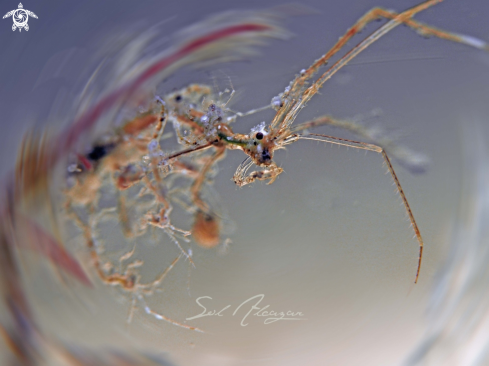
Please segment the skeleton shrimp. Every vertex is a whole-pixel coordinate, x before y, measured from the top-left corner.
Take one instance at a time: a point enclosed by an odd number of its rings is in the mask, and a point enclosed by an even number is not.
[[[78,116],[70,127],[57,137],[58,144],[43,143],[40,149],[24,149],[20,157],[17,172],[7,185],[6,195],[12,202],[7,208],[0,210],[0,217],[8,217],[14,222],[23,222],[23,217],[17,207],[19,201],[28,201],[29,196],[46,196],[49,179],[58,163],[70,155],[67,165],[68,185],[64,192],[64,209],[67,217],[78,229],[90,258],[90,265],[98,279],[104,284],[120,288],[131,296],[130,321],[137,302],[141,304],[145,312],[155,318],[189,330],[198,330],[154,311],[146,305],[145,296],[152,294],[176,265],[184,259],[193,264],[191,250],[181,245],[192,235],[197,243],[208,248],[218,245],[221,235],[220,218],[205,192],[211,185],[217,163],[224,158],[228,150],[241,150],[247,156],[234,175],[234,182],[241,187],[259,180],[272,184],[283,171],[274,160],[275,152],[299,140],[321,141],[379,153],[383,158],[396,186],[412,225],[419,245],[419,256],[415,282],[419,278],[424,244],[418,226],[390,159],[403,160],[401,152],[389,140],[378,140],[357,124],[326,115],[298,125],[293,125],[300,111],[329,79],[366,48],[399,25],[404,24],[424,36],[433,36],[488,51],[488,44],[477,39],[437,29],[411,19],[418,13],[443,0],[428,0],[410,9],[397,13],[375,7],[358,20],[329,51],[295,77],[285,91],[272,99],[270,106],[276,110],[276,115],[269,124],[262,122],[245,134],[235,133],[231,123],[238,118],[262,110],[258,109],[247,113],[235,113],[208,86],[195,84],[150,102],[144,111],[126,122],[114,133],[99,138],[88,151],[80,151],[80,140],[99,123],[101,117],[129,100],[147,96],[150,89],[178,67],[199,61],[222,57],[222,51],[228,48],[238,49],[253,42],[254,38],[275,36],[281,32],[265,21],[242,20],[207,30],[203,35],[195,36],[173,49],[171,55],[163,54],[148,63],[137,65],[122,83],[107,92],[89,108]],[[117,264],[104,258],[104,242],[97,233],[103,220],[113,220],[119,223],[125,237],[132,240],[149,238],[151,234],[165,236],[175,245],[179,253],[153,281],[143,283],[137,270],[143,262],[135,260],[125,265],[134,256],[136,245],[117,258]],[[356,35],[369,23],[379,18],[384,18],[388,21],[350,50],[314,81],[313,77]],[[307,130],[324,125],[339,126],[373,142],[368,143],[308,132]],[[172,209],[177,206],[194,215],[194,222],[190,230],[178,228],[171,223]],[[167,122],[172,124],[183,150],[169,153],[163,144]],[[11,249],[16,238],[11,228],[0,227],[1,247]],[[74,267],[75,259],[64,257],[65,266],[80,282],[87,278],[80,269]],[[100,203],[106,187],[111,187],[116,201],[114,206],[104,208]],[[57,248],[58,243],[52,241],[51,248]],[[254,164],[259,168],[250,171]]]
[[[264,38],[284,38],[285,32],[276,25],[276,15],[269,13],[247,12],[228,12],[212,17],[190,27],[168,48],[155,54],[154,49],[139,60],[134,60],[130,47],[123,49],[120,58],[133,60],[117,66],[113,75],[103,82],[99,92],[91,92],[81,96],[82,101],[69,117],[75,116],[68,127],[55,136],[37,131],[26,134],[20,149],[15,169],[8,175],[0,187],[2,202],[0,209],[0,248],[10,255],[15,247],[32,249],[50,260],[56,270],[61,269],[86,286],[93,286],[92,279],[85,273],[94,274],[103,284],[118,287],[133,297],[128,320],[132,318],[136,303],[140,303],[147,314],[155,318],[186,329],[200,331],[196,328],[180,323],[149,308],[144,297],[152,294],[183,257],[193,264],[191,249],[183,249],[179,240],[186,241],[191,232],[174,227],[169,219],[174,205],[169,199],[178,194],[188,197],[189,183],[177,187],[173,184],[175,176],[183,177],[189,182],[196,178],[208,159],[204,155],[192,164],[183,160],[162,164],[159,145],[169,112],[161,99],[148,103],[143,102],[159,83],[180,68],[205,61],[220,62],[246,55],[251,46],[262,43]],[[144,282],[138,270],[144,263],[140,260],[132,259],[137,248],[135,244],[116,260],[105,257],[105,241],[97,233],[106,220],[116,220],[126,238],[130,240],[161,233],[169,238],[180,252],[176,258],[167,256],[169,264],[153,281]],[[88,255],[91,272],[82,267],[79,260],[64,249],[60,223],[62,219],[71,224]],[[129,107],[131,117],[124,118],[122,125],[97,138],[88,151],[86,141],[96,128],[100,129],[104,121],[112,121],[112,116],[125,114],[119,110],[122,105]],[[57,210],[58,190],[52,189],[55,175],[60,165],[64,167],[66,185],[62,195],[62,211]],[[8,293],[4,298],[13,300],[12,315],[20,318],[29,316],[27,307]],[[18,272],[7,265],[2,267],[3,279],[17,283]],[[153,35],[143,34],[129,45],[144,49]],[[19,322],[19,328],[9,340],[25,339],[24,323]],[[104,201],[110,188],[113,195],[111,205]],[[28,216],[34,212],[44,220],[34,220]],[[146,111],[138,112],[144,103]]]
[[[339,40],[330,50],[292,80],[284,92],[272,99],[271,105],[276,111],[276,115],[268,126],[263,122],[254,128],[247,134],[235,133],[227,120],[223,110],[214,104],[209,104],[206,115],[192,114],[192,108],[189,108],[187,127],[190,136],[184,141],[189,145],[194,145],[186,150],[172,154],[165,159],[169,161],[207,149],[213,149],[214,153],[209,161],[204,166],[191,188],[193,202],[199,209],[194,228],[197,232],[211,232],[210,237],[216,236],[214,216],[200,196],[200,190],[206,174],[211,166],[223,158],[227,150],[241,150],[249,157],[238,167],[234,176],[234,181],[239,187],[252,183],[257,180],[265,180],[271,185],[283,171],[274,161],[274,152],[300,139],[326,142],[379,153],[384,161],[399,193],[419,244],[419,256],[415,280],[417,284],[421,267],[424,243],[413,213],[387,152],[388,150],[397,159],[403,159],[399,150],[395,149],[389,141],[380,141],[376,144],[368,143],[314,133],[308,133],[307,130],[321,125],[334,125],[348,130],[361,136],[373,138],[367,134],[355,123],[341,120],[326,115],[293,127],[294,121],[300,111],[329,79],[370,45],[402,23],[423,36],[432,36],[484,50],[489,51],[488,44],[475,38],[446,31],[421,23],[412,19],[416,14],[433,6],[443,0],[428,0],[418,5],[399,13],[379,8],[372,9],[359,19]],[[382,18],[388,21],[355,46],[331,66],[315,81],[309,82],[350,39],[364,29],[368,23]],[[261,169],[248,172],[254,164]],[[202,242],[213,243],[214,241],[206,237]]]

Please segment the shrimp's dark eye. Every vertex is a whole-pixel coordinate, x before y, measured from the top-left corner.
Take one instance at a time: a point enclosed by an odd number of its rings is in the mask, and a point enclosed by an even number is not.
[[[263,139],[264,136],[263,133],[259,132],[256,134],[256,139],[260,140]]]
[[[175,101],[178,102],[182,101],[182,96],[181,95],[177,95],[176,97],[175,95]]]

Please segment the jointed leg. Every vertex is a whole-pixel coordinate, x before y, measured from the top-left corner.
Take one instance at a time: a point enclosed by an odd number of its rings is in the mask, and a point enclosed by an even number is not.
[[[259,171],[253,171],[248,174],[249,168],[255,164],[251,158],[247,158],[240,165],[237,169],[233,177],[233,181],[239,186],[241,187],[245,185],[253,183],[256,180],[269,180],[268,185],[272,184],[276,179],[283,171],[283,169],[279,167],[274,163],[266,167],[266,169]]]
[[[335,54],[355,35],[364,29],[367,24],[380,18],[384,18],[389,20],[393,20],[400,24],[404,24],[415,30],[420,34],[424,36],[433,36],[455,42],[461,43],[488,50],[487,44],[478,43],[465,36],[442,30],[416,21],[411,18],[418,13],[444,0],[428,0],[416,6],[401,13],[397,13],[392,11],[377,7],[372,9],[359,19],[333,47],[332,49],[319,59],[315,61],[313,65],[303,74],[306,80],[311,78],[313,74]]]
[[[226,147],[217,147],[216,152],[206,163],[199,174],[199,175],[195,180],[191,188],[192,199],[195,205],[202,211],[209,214],[209,209],[205,203],[202,200],[200,196],[200,191],[206,175],[212,166],[221,159],[222,159],[226,151]]]
[[[384,148],[389,154],[393,158],[412,173],[417,173],[424,172],[428,163],[428,159],[424,156],[396,143],[395,141],[384,133],[380,132],[378,128],[369,128],[362,124],[349,120],[342,120],[327,116],[320,116],[311,121],[303,123],[290,129],[292,134],[309,129],[325,125],[331,126],[347,130],[359,137],[367,139],[371,142]],[[285,144],[293,142],[294,138],[286,138]]]
[[[360,136],[364,137],[371,138],[368,133],[367,129],[362,125],[353,121],[345,120],[340,120],[327,115],[316,118],[308,122],[303,123],[291,128],[291,133],[296,133],[304,130],[321,126],[326,125],[340,128],[345,129]]]
[[[432,27],[424,25],[411,19],[409,19],[417,13],[426,9],[442,1],[443,0],[429,0],[400,14],[378,7],[372,9],[362,16],[338,41],[326,54],[314,62],[303,74],[305,80],[310,79],[319,68],[327,63],[327,61],[341,49],[345,46],[348,41],[354,36],[360,32],[370,23],[382,17],[389,20],[395,20],[400,23],[403,23],[427,35],[435,35],[441,38],[452,35]],[[452,37],[448,39],[454,40]]]
[[[284,170],[274,164],[269,166],[265,169],[260,171],[253,171],[246,176],[241,176],[236,173],[233,179],[237,185],[241,187],[245,185],[253,183],[256,180],[269,180],[267,184],[268,185],[272,184],[276,179]]]
[[[165,316],[150,309],[141,294],[138,298],[142,303],[144,307],[145,312],[149,315],[151,315],[157,319],[158,320],[162,320],[174,325],[190,330],[196,331],[201,333],[205,333],[202,329],[184,324],[173,320],[172,319]]]
[[[141,261],[136,261],[126,267],[126,271],[119,273],[106,274],[102,267],[103,265],[99,257],[94,243],[89,225],[84,225],[75,212],[71,210],[71,216],[76,218],[76,221],[83,225],[81,227],[84,231],[85,236],[87,241],[87,245],[90,251],[92,262],[99,277],[105,284],[119,286],[124,290],[134,295],[129,312],[128,319],[129,323],[132,318],[135,305],[135,299],[136,297],[143,302],[145,312],[160,320],[166,321],[177,326],[191,330],[202,332],[199,328],[193,327],[180,323],[153,311],[147,306],[142,293],[150,293],[157,286],[161,283],[169,272],[176,264],[181,257],[181,255],[175,259],[159,277],[152,282],[147,284],[140,284],[139,281],[140,276],[133,273],[132,269],[143,264]],[[128,259],[133,254],[134,248],[131,252],[127,253],[120,258],[121,261]]]
[[[291,135],[298,139],[302,139],[320,141],[328,142],[334,144],[346,146],[376,152],[381,154],[395,183],[395,184],[400,195],[413,228],[419,244],[419,253],[418,266],[415,281],[417,283],[419,275],[421,264],[424,244],[418,227],[411,209],[401,185],[388,156],[383,148],[375,145],[351,140],[345,139],[319,134],[311,134],[304,136],[299,134]]]
[[[285,129],[292,124],[301,108],[314,96],[327,80],[328,80],[339,70],[366,48],[396,27],[401,24],[405,24],[424,36],[433,36],[485,50],[489,52],[489,45],[482,41],[472,37],[457,34],[441,30],[410,19],[416,14],[444,0],[428,0],[416,6],[401,13],[397,13],[380,8],[375,8],[369,11],[354,24],[325,55],[318,59],[307,69],[293,81],[289,92],[284,94],[284,98],[292,97],[293,100],[284,106],[277,114],[272,122],[272,127],[276,127],[279,123],[281,129]],[[358,33],[369,23],[379,18],[379,16],[390,20],[352,49],[323,74],[320,78],[303,93],[302,98],[300,98],[300,91],[304,84],[308,80],[317,72],[319,68],[327,63],[331,57],[337,53],[352,37]]]
[[[152,282],[147,284],[144,284],[137,286],[141,289],[147,294],[152,294],[156,288],[156,287],[160,285],[168,274],[174,267],[178,261],[182,258],[182,253],[181,255],[174,259],[170,265],[165,269],[161,275]]]

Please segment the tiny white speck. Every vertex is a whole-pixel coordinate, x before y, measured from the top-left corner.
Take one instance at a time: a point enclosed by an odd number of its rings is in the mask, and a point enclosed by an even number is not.
[[[145,312],[148,314],[152,313],[151,312],[150,308],[147,306],[145,306]]]
[[[73,172],[77,171],[78,167],[77,164],[72,164],[70,165],[69,165],[67,169],[69,173],[73,173]]]
[[[154,315],[157,319],[161,320],[164,318],[162,316],[158,314],[154,314]]]
[[[272,98],[271,103],[272,107],[280,107],[280,106],[282,102],[280,97],[278,96],[276,96]]]
[[[228,142],[229,141],[232,140],[232,137],[228,136],[230,137],[227,137]]]

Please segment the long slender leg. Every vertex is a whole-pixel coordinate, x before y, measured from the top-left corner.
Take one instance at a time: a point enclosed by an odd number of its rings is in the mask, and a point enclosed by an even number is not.
[[[193,152],[198,151],[204,150],[210,148],[214,146],[212,143],[206,143],[206,144],[198,146],[197,147],[188,149],[174,153],[167,157],[167,161],[168,160],[174,159],[180,156],[182,156],[193,153]]]
[[[396,143],[396,141],[388,136],[384,133],[380,132],[378,128],[369,128],[362,124],[351,120],[344,120],[338,119],[325,115],[316,118],[310,121],[298,125],[291,128],[291,133],[295,133],[324,125],[331,126],[349,131],[358,137],[363,139],[367,139],[371,142],[384,148],[389,154],[392,157],[404,167],[414,174],[423,172],[426,170],[429,160],[424,156]]]
[[[192,199],[195,205],[201,210],[206,213],[209,213],[209,209],[205,203],[202,200],[200,196],[200,191],[206,175],[210,168],[218,161],[223,157],[226,151],[226,147],[217,147],[215,153],[206,163],[199,174],[199,175],[195,180],[191,188]]]
[[[353,121],[337,119],[328,115],[317,117],[310,121],[302,123],[291,128],[290,130],[292,134],[302,131],[313,128],[318,127],[325,125],[342,128],[363,137],[371,138],[368,133],[366,127],[360,124]]]
[[[417,283],[421,265],[424,243],[407,199],[389,158],[385,151],[382,147],[376,145],[345,139],[319,134],[314,134],[304,135],[296,134],[291,136],[298,140],[298,139],[302,139],[320,141],[328,142],[334,144],[346,146],[376,152],[381,154],[395,183],[404,205],[419,244],[419,253],[418,266],[416,274],[415,283]]]
[[[145,311],[148,315],[152,315],[154,317],[158,320],[162,320],[169,323],[185,329],[196,331],[201,333],[205,333],[202,329],[184,324],[173,320],[172,319],[165,316],[150,309],[146,303],[146,302],[142,296],[138,297],[138,298],[142,303]]]
[[[160,285],[167,275],[174,267],[178,261],[182,258],[182,254],[179,257],[175,258],[172,262],[159,277],[154,280],[153,282],[145,284],[136,284],[133,293],[133,298],[132,300],[128,318],[128,324],[131,321],[136,304],[136,299],[138,299],[142,302],[144,309],[146,313],[153,316],[159,320],[163,320],[174,325],[191,330],[203,332],[201,329],[183,324],[154,311],[150,309],[145,300],[143,295],[151,295],[154,291],[156,287]]]
[[[171,264],[166,268],[160,276],[150,283],[142,285],[139,285],[140,288],[144,290],[144,292],[148,294],[152,294],[153,293],[155,288],[160,285],[168,274],[174,267],[178,261],[182,258],[182,254],[179,255],[181,256],[179,256],[173,260]]]
[[[292,124],[301,108],[314,96],[327,80],[328,80],[338,71],[361,52],[373,43],[399,25],[404,24],[416,30],[417,32],[427,36],[433,36],[485,50],[489,52],[489,45],[482,41],[472,37],[457,34],[438,29],[410,19],[418,13],[444,0],[428,0],[416,6],[401,13],[397,13],[380,8],[375,8],[369,11],[352,26],[327,53],[316,61],[296,78],[291,85],[289,93],[284,94],[285,99],[290,95],[294,100],[290,102],[278,111],[272,123],[272,128],[280,124],[280,129],[284,129]],[[315,83],[305,90],[301,99],[298,94],[303,85],[317,72],[319,68],[327,63],[329,59],[341,49],[352,37],[358,33],[369,23],[379,18],[383,17],[390,20],[389,21],[357,45],[325,72]]]
[[[307,80],[316,72],[320,66],[325,65],[330,58],[335,54],[355,35],[364,29],[367,24],[382,17],[389,20],[395,20],[396,22],[405,24],[425,36],[433,36],[451,41],[465,44],[479,48],[488,49],[487,44],[476,40],[466,36],[442,30],[422,23],[411,19],[416,14],[444,0],[429,0],[401,13],[397,13],[392,11],[377,7],[370,10],[355,23],[347,32],[328,52],[307,69],[303,75]]]

